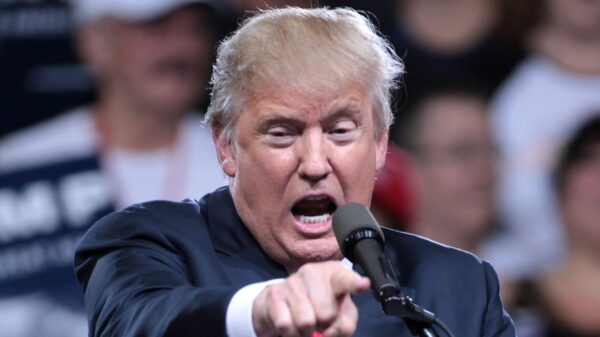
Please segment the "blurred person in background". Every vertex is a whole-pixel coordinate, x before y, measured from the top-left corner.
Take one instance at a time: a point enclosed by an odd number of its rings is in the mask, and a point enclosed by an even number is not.
[[[84,62],[97,81],[97,99],[93,104],[70,111],[54,119],[4,138],[0,143],[0,172],[7,172],[90,154],[99,154],[102,168],[109,176],[118,208],[149,199],[179,199],[204,193],[219,185],[223,180],[214,178],[222,176],[215,157],[209,132],[200,125],[202,116],[192,113],[195,106],[206,98],[214,47],[218,34],[215,12],[206,1],[181,0],[125,1],[73,0],[74,16],[78,25],[77,46]],[[200,168],[205,174],[197,174]]]
[[[541,13],[525,39],[530,55],[520,64],[496,93],[491,106],[493,130],[499,145],[501,158],[499,191],[500,213],[508,230],[506,235],[495,242],[490,252],[500,275],[505,278],[518,279],[535,277],[536,273],[552,265],[561,255],[564,242],[558,207],[552,188],[551,170],[559,149],[573,129],[600,107],[600,0],[545,0],[540,8],[534,9]]]
[[[404,116],[401,138],[396,137],[397,141],[410,153],[411,172],[414,181],[415,207],[413,220],[406,229],[439,242],[477,253],[481,253],[482,243],[494,225],[495,217],[494,196],[496,177],[496,150],[489,126],[487,97],[485,92],[473,84],[454,81],[444,85],[432,86]]]
[[[504,26],[503,1],[477,0],[396,0],[391,11],[394,15],[393,20],[386,29],[398,53],[403,56],[408,70],[405,81],[407,104],[411,104],[410,100],[427,92],[433,75],[440,78],[453,76],[457,74],[474,78],[488,87],[493,88],[500,84],[522,57],[522,51],[517,44],[501,35]],[[382,25],[389,25],[383,21]]]
[[[75,0],[73,6],[77,30],[77,47],[85,64],[97,82],[97,99],[92,104],[75,109],[48,121],[8,136],[0,141],[0,299],[0,329],[2,337],[53,336],[67,337],[87,335],[82,296],[72,270],[73,247],[83,232],[102,215],[127,205],[153,199],[181,200],[187,197],[199,197],[226,183],[215,153],[210,131],[201,125],[202,115],[192,112],[206,95],[218,30],[215,8],[206,1],[182,0]]]
[[[600,111],[596,111],[595,116],[577,129],[561,152],[555,172],[554,190],[557,195],[560,213],[567,242],[565,256],[554,268],[535,279],[521,284],[514,298],[506,303],[510,305],[520,337],[600,337],[600,170]]]

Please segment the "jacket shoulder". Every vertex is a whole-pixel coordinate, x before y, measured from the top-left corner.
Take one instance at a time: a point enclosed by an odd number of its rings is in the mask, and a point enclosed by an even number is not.
[[[167,236],[171,233],[182,232],[188,231],[195,226],[190,226],[190,224],[194,224],[198,225],[203,223],[202,215],[202,208],[200,202],[193,200],[186,200],[182,202],[176,202],[160,200],[140,203],[112,213],[104,217],[95,223],[87,232],[82,239],[82,243],[92,239],[100,241],[118,238],[124,240],[137,237],[153,235],[160,236]]]
[[[171,252],[175,256],[188,255],[198,244],[208,249],[211,245],[206,214],[206,202],[215,196],[216,192],[205,195],[201,200],[187,199],[181,202],[161,200],[139,203],[107,215],[99,220],[90,227],[83,236],[76,247],[75,264],[77,266],[87,261],[92,263],[97,256],[101,256],[106,252],[128,247],[149,248],[154,251]]]
[[[449,280],[470,279],[483,277],[485,267],[489,267],[489,264],[472,253],[453,247],[413,234],[390,229],[384,229],[384,233],[386,242],[386,249],[397,260],[403,276],[414,275],[428,275],[434,278],[444,278]]]
[[[401,285],[414,289],[416,296],[415,300],[426,308],[434,312],[455,332],[460,331],[462,336],[515,337],[515,332],[510,318],[503,309],[499,296],[499,284],[497,276],[491,265],[471,253],[455,248],[412,234],[385,229],[386,249],[400,272],[399,279]],[[470,317],[467,322],[464,317]]]

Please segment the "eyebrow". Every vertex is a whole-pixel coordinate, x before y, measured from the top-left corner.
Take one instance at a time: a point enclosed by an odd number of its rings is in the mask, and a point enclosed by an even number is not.
[[[304,121],[294,116],[292,112],[289,112],[284,109],[279,110],[274,108],[272,111],[265,113],[266,118],[257,125],[257,130],[264,132],[270,127],[274,125],[288,125],[297,128],[302,128],[306,125]],[[362,106],[356,102],[352,101],[351,102],[339,104],[338,106],[334,106],[331,110],[327,112],[321,120],[321,123],[325,124],[329,124],[341,118],[350,118],[356,120],[362,120]]]
[[[345,104],[340,104],[339,106],[335,107],[329,112],[325,116],[323,119],[323,122],[330,123],[341,118],[345,117],[358,120],[362,120],[363,116],[362,115],[362,107],[356,102],[353,101]]]

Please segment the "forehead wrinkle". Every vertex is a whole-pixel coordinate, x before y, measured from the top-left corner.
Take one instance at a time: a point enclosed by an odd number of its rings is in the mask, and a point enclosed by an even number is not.
[[[344,100],[340,102],[335,102],[335,104],[329,108],[324,117],[327,118],[334,118],[338,116],[342,116],[354,117],[359,116],[363,113],[364,107],[360,104],[358,100],[351,99],[349,100]]]
[[[267,97],[256,100],[254,112],[256,117],[260,119],[279,119],[304,120],[309,115],[309,119],[316,118],[317,121],[323,121],[337,118],[344,116],[357,118],[363,114],[366,108],[364,103],[356,92],[351,92],[343,96],[339,96],[329,95],[317,98],[311,97],[306,98],[301,96],[284,94],[275,99]]]
[[[257,118],[263,120],[267,120],[286,119],[293,120],[298,119],[297,112],[299,109],[289,105],[283,104],[268,100],[263,100],[259,102],[254,110]]]

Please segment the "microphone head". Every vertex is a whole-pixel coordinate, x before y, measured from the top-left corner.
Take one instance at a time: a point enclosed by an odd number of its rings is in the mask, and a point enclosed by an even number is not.
[[[382,245],[384,241],[384,236],[380,227],[368,208],[361,204],[355,203],[348,203],[338,208],[333,214],[332,221],[334,233],[339,246],[342,252],[348,259],[352,260],[350,245],[352,246],[356,243],[353,238],[355,233],[362,231],[373,233]]]

